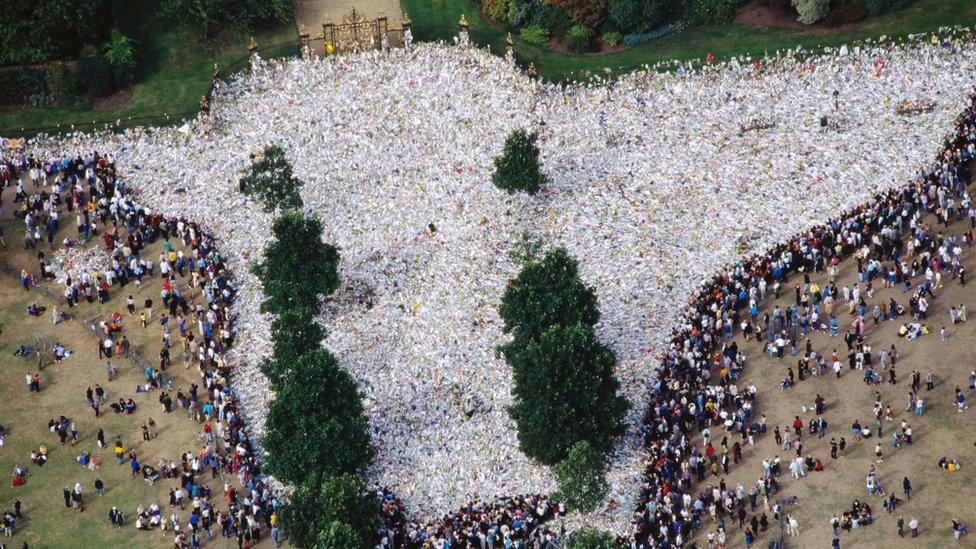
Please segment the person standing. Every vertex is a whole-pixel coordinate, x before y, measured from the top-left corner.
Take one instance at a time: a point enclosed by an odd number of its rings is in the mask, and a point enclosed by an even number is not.
[[[898,533],[899,537],[904,537],[904,525],[905,523],[903,517],[899,516],[896,523],[898,529]]]
[[[910,520],[908,525],[911,532],[911,538],[918,538],[918,527],[919,525],[917,519],[913,516]]]
[[[909,479],[906,475],[903,479],[903,491],[907,499],[911,499],[912,486]]]

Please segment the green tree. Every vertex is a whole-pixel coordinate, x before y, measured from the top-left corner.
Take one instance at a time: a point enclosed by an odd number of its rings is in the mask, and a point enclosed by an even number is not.
[[[204,39],[209,39],[216,30],[232,27],[240,31],[250,30],[257,24],[263,22],[287,22],[293,18],[293,5],[291,0],[161,0],[159,9],[162,17],[181,28],[200,30]]]
[[[577,322],[570,325],[552,324],[537,339],[518,335],[500,349],[513,372],[513,403],[507,410],[517,425],[520,449],[528,456],[546,464],[553,464],[564,459],[573,444],[586,439],[599,453],[612,449],[613,439],[621,430],[623,417],[628,406],[626,399],[616,393],[620,385],[614,376],[615,356],[611,350],[596,340],[591,326]]]
[[[263,443],[268,455],[266,461],[268,471],[285,482],[296,483],[307,477],[310,470],[327,475],[356,472],[369,464],[373,454],[369,436],[369,426],[363,410],[362,399],[355,381],[339,364],[335,357],[326,349],[319,348],[302,356],[290,370],[285,382],[268,411],[267,430]]]
[[[113,15],[117,0],[33,0],[29,1],[3,0],[0,4],[0,65],[41,63],[49,60],[75,57],[85,45],[97,45],[107,38],[114,19]]]
[[[517,129],[507,137],[502,155],[494,159],[495,170],[492,176],[493,183],[499,188],[511,194],[522,191],[534,194],[547,182],[547,177],[540,171],[539,152],[537,145],[537,133],[528,134],[524,129]]]
[[[349,524],[337,521],[332,521],[325,528],[318,533],[317,540],[315,546],[316,549],[354,549],[358,547],[366,549],[370,546],[363,542],[362,538],[357,534]]]
[[[122,85],[128,85],[133,81],[137,64],[135,57],[135,50],[136,46],[135,42],[117,29],[112,29],[110,40],[103,45],[104,56],[111,65],[116,82]]]
[[[536,338],[550,326],[555,324],[570,325],[581,323],[590,327],[600,319],[596,295],[591,288],[585,285],[579,277],[577,261],[562,248],[555,248],[546,253],[541,261],[534,260],[532,256],[527,257],[527,262],[516,278],[509,283],[502,297],[499,312],[504,322],[504,332],[530,339]]]
[[[267,245],[263,253],[263,259],[253,267],[253,272],[261,280],[265,298],[261,308],[263,312],[279,314],[289,310],[304,308],[318,309],[318,295],[329,295],[339,287],[338,267],[340,254],[335,247],[322,241],[322,224],[317,218],[304,216],[289,211],[276,219],[273,225],[273,238]]]
[[[792,0],[792,5],[798,12],[798,21],[805,25],[811,25],[827,16],[830,5],[830,0]]]
[[[363,483],[353,475],[322,476],[318,474],[310,474],[298,487],[281,510],[280,515],[282,528],[289,538],[289,542],[300,547],[345,548],[368,548],[380,523],[380,506],[376,498],[367,493]],[[340,542],[351,542],[351,545],[332,545]]]
[[[602,454],[591,446],[586,440],[582,440],[571,447],[566,458],[555,466],[555,473],[559,488],[558,497],[567,502],[570,508],[586,513],[592,512],[607,494],[609,487],[605,477],[603,463]]]
[[[620,29],[628,33],[637,33],[646,32],[662,24],[666,21],[673,0],[608,0],[607,7],[607,17],[611,23]]]
[[[317,308],[311,307],[299,307],[285,310],[276,315],[271,324],[271,330],[273,345],[273,355],[262,363],[261,369],[277,388],[283,383],[288,372],[292,365],[297,363],[300,357],[318,348],[326,335],[324,328],[316,320]]]
[[[608,532],[602,531],[595,528],[582,528],[569,535],[566,545],[566,549],[618,549],[613,535]]]
[[[264,210],[269,213],[273,212],[279,208],[283,210],[296,210],[302,207],[300,192],[302,181],[293,175],[293,170],[285,155],[284,150],[279,146],[272,146],[265,149],[262,155],[254,160],[242,179],[245,194],[257,197],[263,204]]]

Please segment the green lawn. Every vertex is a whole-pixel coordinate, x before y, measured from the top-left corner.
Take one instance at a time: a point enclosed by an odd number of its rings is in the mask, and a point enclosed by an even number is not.
[[[131,100],[111,108],[87,110],[71,107],[29,108],[19,107],[0,110],[0,135],[8,136],[20,133],[21,128],[34,129],[49,127],[109,122],[147,116],[195,112],[203,95],[209,89],[214,63],[225,66],[247,55],[248,36],[233,32],[225,32],[205,43],[198,34],[166,29],[165,21],[161,21],[156,14],[157,0],[135,0],[119,3],[123,12],[118,15],[123,32],[137,41],[141,72],[132,88]],[[257,30],[254,34],[261,47],[284,42],[297,42],[297,31],[293,23],[272,28]]]
[[[838,29],[774,29],[736,24],[698,27],[663,37],[640,46],[612,54],[575,55],[555,52],[526,43],[515,36],[515,47],[518,58],[522,64],[534,63],[542,76],[552,80],[564,80],[581,71],[601,70],[607,67],[624,71],[633,70],[643,65],[675,59],[703,58],[710,52],[721,58],[747,54],[759,54],[792,48],[801,45],[807,48],[825,45],[838,45],[860,39],[883,35],[896,36],[935,30],[943,26],[976,25],[976,2],[969,0],[918,0],[915,4],[904,10]],[[473,41],[482,46],[490,46],[493,52],[504,51],[505,29],[490,25],[480,15],[471,0],[401,0],[404,9],[413,22],[413,33],[416,40],[450,40],[457,34],[459,14],[464,13],[470,23],[469,31]]]

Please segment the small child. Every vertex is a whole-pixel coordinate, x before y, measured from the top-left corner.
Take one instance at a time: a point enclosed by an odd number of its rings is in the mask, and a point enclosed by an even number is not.
[[[943,326],[940,331],[940,340],[943,342],[947,341],[948,337],[947,331],[945,326]]]

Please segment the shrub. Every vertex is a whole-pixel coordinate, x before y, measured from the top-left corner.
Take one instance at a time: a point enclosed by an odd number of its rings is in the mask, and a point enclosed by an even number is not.
[[[512,15],[510,23],[515,26],[520,27],[539,24],[549,5],[537,0],[512,0]]]
[[[566,12],[559,7],[547,4],[541,14],[538,23],[549,30],[552,37],[562,41],[568,31],[573,25],[573,21]]]
[[[566,545],[566,549],[617,549],[617,544],[612,534],[593,528],[582,528],[569,535]]]
[[[594,449],[586,440],[575,443],[570,449],[566,458],[555,466],[555,474],[559,488],[558,497],[566,502],[570,509],[578,510],[584,513],[593,512],[606,495],[610,489],[604,474],[602,454]]]
[[[804,25],[811,25],[824,18],[828,12],[830,4],[830,0],[792,0],[791,4],[798,11],[798,16],[797,20]]]
[[[115,79],[120,85],[125,85],[129,84],[133,81],[136,66],[135,53],[135,42],[126,36],[117,29],[112,29],[110,40],[103,45],[104,55],[111,65]]]
[[[520,29],[520,36],[524,41],[537,46],[544,46],[548,44],[549,40],[549,30],[539,25],[530,25]]]
[[[620,44],[622,37],[620,33],[615,31],[611,31],[613,32],[608,32],[603,35],[602,40],[607,46],[611,47],[615,47]]]
[[[571,27],[563,40],[564,46],[570,51],[576,53],[583,53],[593,51],[593,40],[594,32],[592,28],[579,24]]]
[[[492,176],[493,183],[499,188],[506,191],[510,194],[520,191],[535,194],[546,181],[545,175],[541,173],[539,162],[539,150],[537,146],[537,133],[528,133],[522,129],[514,130],[506,139],[502,155],[494,159],[495,170]]]
[[[283,210],[294,210],[302,208],[302,201],[299,191],[303,183],[293,175],[292,168],[286,157],[283,149],[276,145],[265,149],[260,157],[254,160],[242,178],[244,193],[249,196],[256,196],[263,204],[264,210],[269,213],[273,212],[279,208]]]
[[[271,330],[273,345],[273,355],[261,364],[262,371],[277,388],[284,382],[291,367],[297,363],[301,356],[318,348],[326,335],[324,328],[315,319],[318,309],[315,305],[308,307],[298,307],[285,310],[276,315],[271,324]]]
[[[574,23],[594,28],[600,25],[603,20],[606,10],[607,0],[549,0],[550,3],[563,9]]]
[[[501,24],[506,24],[510,23],[513,12],[513,5],[512,0],[483,0],[482,4],[482,8],[485,14],[492,20]]]
[[[82,92],[82,87],[76,76],[62,63],[55,62],[45,65],[45,78],[48,90],[57,101],[61,103],[67,103]]]
[[[115,89],[115,83],[112,66],[104,56],[89,56],[78,59],[77,68],[78,78],[93,97],[103,97],[111,94]]]
[[[662,24],[669,17],[670,2],[666,0],[608,0],[607,9],[607,17],[615,25],[624,32],[637,33],[645,32]]]

